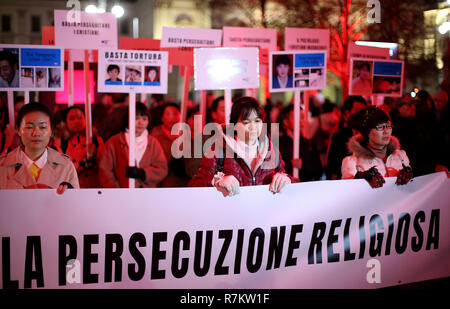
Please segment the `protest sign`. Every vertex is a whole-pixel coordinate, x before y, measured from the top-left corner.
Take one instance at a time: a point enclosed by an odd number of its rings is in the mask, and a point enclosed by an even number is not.
[[[363,289],[378,288],[450,276],[450,210],[448,203],[450,196],[450,182],[443,172],[419,177],[404,186],[395,185],[395,178],[387,178],[383,188],[372,189],[364,179],[299,183],[286,186],[281,194],[272,195],[267,186],[241,187],[240,194],[226,199],[214,188],[94,189],[72,189],[59,196],[54,190],[0,190],[0,223],[1,253],[0,288],[57,288],[90,289],[94,288],[209,289],[298,289],[302,288]]]
[[[196,48],[194,51],[194,62],[195,90],[231,89],[254,88],[259,88],[258,59],[258,48],[245,47],[239,48]]]
[[[2,67],[8,68],[0,78],[0,89],[6,91],[14,90],[29,91],[56,91],[63,90],[64,80],[62,72],[64,71],[64,49],[41,45],[18,45],[0,44],[0,48]]]
[[[368,58],[351,58],[350,65],[351,79],[350,77],[349,94],[352,95],[362,95],[366,96],[375,95],[380,95],[396,97],[400,97],[402,94],[403,78],[404,62],[396,60],[379,60]]]
[[[117,20],[114,14],[110,13],[94,13],[80,12],[80,19],[76,21],[71,20],[69,16],[71,11],[61,10],[54,10],[55,34],[55,45],[65,47],[63,48],[78,49],[93,49],[106,48],[117,49]]]
[[[270,53],[269,73],[270,89],[271,92],[278,92],[298,90],[314,90],[324,89],[326,86],[326,51],[301,51],[297,52],[291,51],[284,51],[282,52],[274,52]]]
[[[298,28],[285,27],[285,50],[297,50],[301,51],[320,50],[325,50],[329,55],[329,49],[330,33],[329,29]]]
[[[99,50],[98,87],[98,92],[120,92],[124,93],[132,91],[143,93],[167,93],[167,63],[168,59],[167,52],[159,51],[123,50]]]

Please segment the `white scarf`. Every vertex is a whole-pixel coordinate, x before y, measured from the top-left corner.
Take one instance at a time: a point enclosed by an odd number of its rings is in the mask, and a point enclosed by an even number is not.
[[[136,166],[138,167],[147,147],[148,141],[148,132],[149,131],[145,130],[144,131],[140,136],[135,138],[135,156]],[[129,142],[130,138],[129,136],[129,132],[125,132],[125,139],[129,147]]]
[[[261,166],[268,153],[269,146],[270,142],[267,136],[264,136],[261,141],[261,144],[259,138],[254,145],[250,146],[246,144],[242,141],[234,139],[234,138],[222,133],[226,143],[238,156],[242,158],[252,172],[253,173]]]

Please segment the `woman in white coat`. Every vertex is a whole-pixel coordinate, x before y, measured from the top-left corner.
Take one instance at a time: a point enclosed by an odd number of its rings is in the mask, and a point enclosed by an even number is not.
[[[400,144],[397,138],[392,136],[392,127],[390,118],[388,114],[382,110],[374,106],[370,106],[355,114],[357,120],[355,125],[360,133],[352,137],[348,144],[349,151],[352,155],[345,157],[342,163],[342,179],[353,179],[362,178],[366,179],[373,188],[381,187],[385,182],[384,177],[397,177],[396,184],[401,185],[406,184],[412,179],[413,175],[408,158],[405,151],[400,149]]]

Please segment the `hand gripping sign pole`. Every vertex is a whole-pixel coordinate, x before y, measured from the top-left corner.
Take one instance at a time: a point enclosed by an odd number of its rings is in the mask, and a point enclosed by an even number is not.
[[[294,130],[293,151],[293,159],[298,159],[299,157],[300,139],[300,97],[301,95],[300,90],[295,90],[294,95]],[[293,176],[297,178],[299,177],[299,172],[298,168],[293,168]]]
[[[136,94],[133,90],[129,94],[129,163],[128,165],[132,167],[136,165],[135,158],[135,124],[136,116],[135,118],[136,110]],[[135,188],[135,179],[133,178],[129,178],[129,188]]]

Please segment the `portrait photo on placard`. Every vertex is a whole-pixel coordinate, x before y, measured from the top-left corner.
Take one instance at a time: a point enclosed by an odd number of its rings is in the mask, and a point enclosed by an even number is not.
[[[298,79],[300,80],[295,80],[295,88],[306,88],[310,86],[310,80],[306,79]]]
[[[49,68],[48,71],[48,87],[51,88],[57,88],[61,87],[61,78],[62,80],[61,73],[62,75],[60,68]]]
[[[351,94],[356,95],[372,95],[372,87],[373,61],[366,61],[354,60],[353,63],[352,75],[351,84]]]
[[[293,88],[293,54],[273,54],[272,57],[272,89],[278,89]]]
[[[105,85],[122,85],[123,83],[122,79],[120,78],[121,76],[122,71],[120,65],[114,64],[109,64],[106,69],[106,75]]]
[[[149,86],[159,86],[160,84],[160,67],[158,66],[145,66],[145,74],[144,85]]]
[[[41,67],[37,67],[39,68],[35,68],[35,79],[36,83],[35,87],[40,88],[46,88],[47,86],[47,68]]]
[[[310,71],[309,79],[310,81],[310,87],[317,87],[319,88],[323,86],[326,82],[326,77],[324,73],[324,69],[322,68],[311,68]]]
[[[19,48],[4,48],[0,50],[0,88],[15,88],[19,87],[19,82],[20,78],[19,74]]]
[[[375,75],[373,79],[374,80],[373,93],[382,94],[400,94],[401,84],[401,77],[383,76],[379,76]]]
[[[142,67],[139,65],[126,65],[125,68],[125,85],[142,85]]]
[[[22,67],[20,71],[20,83],[22,86],[23,87],[27,87],[31,88],[34,87],[34,68],[30,67]]]

